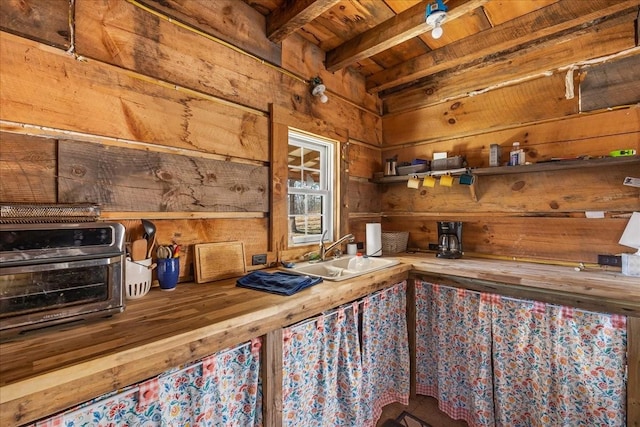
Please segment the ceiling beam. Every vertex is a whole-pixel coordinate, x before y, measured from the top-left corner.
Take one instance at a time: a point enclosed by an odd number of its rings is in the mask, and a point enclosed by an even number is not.
[[[335,72],[358,61],[372,56],[431,30],[432,26],[427,24],[425,15],[427,5],[435,0],[423,0],[423,1],[357,36],[332,50],[327,52],[325,66],[328,71]],[[448,8],[446,21],[450,21],[469,13],[485,4],[489,0],[452,0],[447,3]]]
[[[635,11],[628,11],[611,16],[596,25],[578,30],[567,30],[557,37],[542,39],[502,55],[484,59],[480,62],[443,73],[426,77],[415,82],[402,91],[402,85],[393,89],[400,89],[393,93],[382,91],[378,93],[384,104],[383,114],[396,114],[451,100],[461,96],[484,92],[507,85],[538,78],[551,72],[560,72],[571,65],[586,60],[592,61],[608,57],[618,52],[627,51],[633,48],[632,23],[636,15]],[[635,53],[640,59],[640,47]]]
[[[274,43],[279,43],[305,25],[312,21],[338,3],[341,0],[286,0],[281,6],[274,10],[267,16],[266,29],[267,38]]]
[[[452,43],[400,64],[372,75],[366,80],[367,90],[373,93],[408,83],[426,76],[471,63],[479,58],[495,55],[572,28],[576,28],[615,13],[638,6],[638,0],[621,0],[614,2],[610,0],[586,0],[578,1],[562,0],[558,2],[505,23]]]

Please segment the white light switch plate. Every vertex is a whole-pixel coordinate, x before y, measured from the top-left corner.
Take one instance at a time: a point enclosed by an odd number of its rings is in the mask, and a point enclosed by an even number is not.
[[[628,177],[626,177],[623,183],[625,185],[635,187],[640,187],[640,178]]]

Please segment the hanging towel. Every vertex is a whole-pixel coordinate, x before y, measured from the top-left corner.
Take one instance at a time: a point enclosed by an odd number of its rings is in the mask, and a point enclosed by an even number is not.
[[[237,286],[262,291],[288,296],[314,285],[323,281],[323,279],[314,277],[293,274],[282,272],[278,272],[270,273],[258,270],[242,277],[237,280]]]

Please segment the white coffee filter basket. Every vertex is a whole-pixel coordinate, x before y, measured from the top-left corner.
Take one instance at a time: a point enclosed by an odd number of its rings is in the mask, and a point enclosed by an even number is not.
[[[138,261],[133,261],[129,258],[126,259],[125,284],[125,294],[127,299],[137,299],[142,297],[148,293],[151,287],[152,281],[152,273],[153,267],[151,258]]]

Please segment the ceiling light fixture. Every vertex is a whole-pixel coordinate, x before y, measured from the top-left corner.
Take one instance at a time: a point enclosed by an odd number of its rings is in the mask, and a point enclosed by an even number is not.
[[[445,20],[447,16],[447,8],[444,4],[442,0],[436,0],[436,2],[427,4],[426,13],[426,23],[434,28],[433,29],[431,34],[434,39],[438,39],[442,36],[443,32],[441,25]]]
[[[312,89],[311,90],[312,95],[320,98],[320,102],[325,103],[329,100],[325,92],[327,87],[323,83],[322,79],[318,75],[311,80]]]

